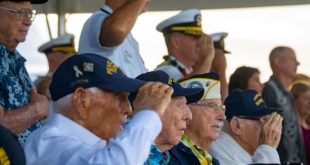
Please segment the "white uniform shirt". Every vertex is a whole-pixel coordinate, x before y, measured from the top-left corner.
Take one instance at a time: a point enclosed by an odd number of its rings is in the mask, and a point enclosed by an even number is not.
[[[255,163],[269,163],[280,164],[280,159],[276,149],[274,149],[270,146],[265,144],[259,146],[256,150],[254,157],[252,156],[237,143],[230,135],[223,131],[221,131],[219,138],[214,142],[213,142],[211,146],[208,150],[210,154],[214,157],[219,160],[221,165],[243,165]]]
[[[134,78],[143,73],[148,72],[144,65],[144,63],[140,55],[138,42],[135,40],[131,33],[127,36],[125,40],[120,45],[113,47],[103,47],[100,43],[99,39],[102,22],[109,16],[109,14],[113,12],[111,8],[105,5],[100,9],[102,10],[95,13],[86,21],[84,25],[80,36],[78,53],[91,53],[98,54],[110,60],[119,67],[120,67],[123,72],[129,77]]]
[[[184,78],[184,74],[189,74],[194,70],[191,68],[186,68],[186,66],[184,65],[173,56],[170,55],[169,57],[171,61],[172,60],[175,61],[176,65],[168,64],[170,65],[163,65],[159,66],[154,70],[161,70],[168,74],[170,76],[177,81],[183,78]],[[180,69],[177,67],[183,68],[186,73],[182,73]]]
[[[135,115],[125,129],[114,138],[109,139],[109,144],[85,128],[62,115],[56,113],[52,115],[47,124],[34,132],[27,141],[24,149],[28,165],[99,165],[142,165],[147,160],[150,150],[151,145],[161,130],[162,124],[160,119],[156,112],[146,110],[136,113]]]

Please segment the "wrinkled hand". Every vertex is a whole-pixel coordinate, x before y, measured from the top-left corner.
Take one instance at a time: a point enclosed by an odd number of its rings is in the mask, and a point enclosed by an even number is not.
[[[261,142],[261,144],[266,144],[276,149],[278,146],[281,138],[282,128],[282,123],[283,119],[280,115],[276,113],[272,113],[272,114],[265,117],[261,120],[264,120],[264,123],[262,127]]]
[[[203,34],[200,39],[200,48],[199,59],[193,67],[193,74],[200,74],[208,72],[210,72],[211,67],[213,59],[214,59],[215,51],[213,42],[212,38],[208,35],[207,34]]]
[[[134,99],[133,106],[134,110],[135,108],[135,112],[137,112],[141,110],[148,109],[152,110],[158,113],[159,116],[161,117],[164,113],[171,100],[171,96],[173,92],[173,89],[169,86],[165,84],[158,82],[148,82],[140,88],[135,100]]]
[[[50,104],[47,98],[43,95],[38,94],[36,90],[36,88],[32,88],[30,95],[30,104],[36,112],[38,116],[38,119],[41,119],[47,116],[49,111],[49,104]]]

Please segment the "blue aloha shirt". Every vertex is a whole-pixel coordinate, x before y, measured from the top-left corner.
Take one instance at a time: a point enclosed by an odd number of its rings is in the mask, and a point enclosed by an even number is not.
[[[151,147],[150,153],[148,158],[147,161],[143,164],[146,165],[167,165],[169,161],[170,158],[169,153],[170,152],[164,152],[162,153],[157,146],[153,144]]]
[[[152,144],[150,149],[150,153],[148,157],[148,158],[144,164],[145,165],[168,165],[169,159],[170,161],[170,156],[168,151],[162,153],[158,147],[157,145],[153,144]],[[130,117],[131,116],[127,117],[127,120],[125,124],[124,123],[124,127],[126,127],[132,118]]]
[[[25,65],[26,59],[17,51],[12,52],[4,46],[5,45],[0,44],[0,104],[4,109],[4,111],[11,111],[24,106],[29,103],[30,99],[29,93],[32,87],[31,80],[26,70]],[[34,130],[42,126],[42,122],[38,121],[22,133],[18,135],[18,140],[23,146],[27,138]]]

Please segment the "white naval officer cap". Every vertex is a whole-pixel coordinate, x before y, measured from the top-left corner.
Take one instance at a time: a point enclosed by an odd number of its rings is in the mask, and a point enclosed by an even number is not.
[[[163,21],[157,25],[156,29],[161,32],[165,35],[174,32],[180,32],[188,35],[197,36],[201,36],[203,32],[202,33],[201,20],[201,13],[199,9],[190,9],[182,11],[176,15],[169,18]]]
[[[218,33],[214,33],[210,34],[210,35],[212,39],[214,44],[214,48],[220,49],[224,51],[224,53],[228,53],[228,54],[232,52],[225,50],[225,43],[224,39],[228,36],[228,33],[224,32],[216,32]]]
[[[38,51],[46,54],[52,52],[57,52],[72,53],[76,53],[74,46],[74,35],[70,34],[67,33],[67,34],[62,35],[54,39],[52,39],[38,48]]]

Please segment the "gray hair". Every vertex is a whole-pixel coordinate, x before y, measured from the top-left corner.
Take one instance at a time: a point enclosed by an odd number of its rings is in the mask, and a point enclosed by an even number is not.
[[[61,98],[56,101],[54,101],[52,102],[52,106],[53,112],[58,113],[59,113],[70,110],[72,108],[72,104],[71,104],[73,93],[72,93],[70,94],[69,94]],[[85,89],[90,92],[94,95],[96,95],[100,90],[100,89],[96,87],[93,87]]]
[[[291,48],[284,46],[279,46],[275,48],[270,52],[269,59],[271,69],[272,68],[274,67],[274,63],[275,59],[277,59],[284,56],[285,53],[284,52],[288,50],[292,50]]]

